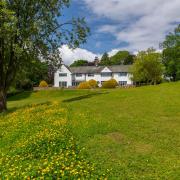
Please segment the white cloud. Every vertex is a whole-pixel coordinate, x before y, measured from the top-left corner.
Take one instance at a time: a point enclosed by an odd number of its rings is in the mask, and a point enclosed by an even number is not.
[[[60,49],[61,54],[63,62],[64,63],[68,65],[69,65],[74,61],[80,59],[84,59],[89,61],[93,61],[94,60],[96,56],[100,57],[102,56],[98,54],[94,54],[94,53],[89,51],[85,49],[78,48],[73,50],[68,47],[67,45],[63,45]]]
[[[126,0],[107,0],[102,2],[102,0],[84,0],[85,3],[90,10],[100,17],[105,17],[114,22],[113,25],[105,24],[99,28],[98,32],[105,32],[113,34],[116,38],[118,42],[125,42],[129,44],[126,50],[134,51],[147,49],[149,47],[159,48],[159,43],[162,42],[166,34],[174,29],[176,25],[175,22],[180,24],[180,0],[149,0],[151,1],[143,0],[134,0],[130,1]],[[123,29],[121,28],[123,24]]]
[[[98,30],[98,32],[105,32],[114,33],[118,30],[116,26],[112,25],[105,25],[101,26]]]
[[[96,54],[92,52],[85,49],[79,48],[73,50],[68,47],[67,45],[63,45],[60,49],[61,54],[62,58],[64,64],[68,65],[72,64],[75,60],[82,59],[90,61],[93,61],[94,60],[96,56],[97,56],[100,60],[102,56],[102,54]],[[118,51],[122,50],[126,50],[124,48],[120,48],[118,49],[112,49],[112,50],[108,52],[109,56],[111,56],[115,55]]]

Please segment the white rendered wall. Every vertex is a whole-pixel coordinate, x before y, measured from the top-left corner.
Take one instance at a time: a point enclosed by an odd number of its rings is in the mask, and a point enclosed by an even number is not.
[[[72,86],[72,79],[71,72],[65,67],[67,66],[62,65],[60,69],[55,73],[54,78],[54,87],[59,87],[59,82],[62,81],[67,82],[67,87]],[[67,76],[65,77],[60,77],[59,74],[61,73],[67,73]]]
[[[72,75],[75,77],[75,81],[86,81],[86,77],[85,74],[81,74],[83,75],[79,77],[80,76],[76,76],[76,74]]]
[[[132,83],[131,79],[130,78],[131,76],[128,72],[127,76],[119,76],[119,74],[118,73],[114,73],[113,76],[113,77],[117,82],[122,81],[127,81],[127,85],[131,85]]]
[[[78,82],[83,81],[88,81],[92,79],[93,79],[99,82],[99,86],[100,85],[102,81],[107,81],[113,78],[119,83],[119,81],[127,81],[127,85],[130,85],[134,83],[130,80],[131,76],[128,72],[127,76],[119,76],[119,73],[112,73],[112,76],[106,77],[102,77],[100,73],[98,74],[94,74],[94,76],[88,76],[88,74],[82,74],[82,76],[80,77],[75,76],[77,75],[71,73],[66,66],[62,65],[60,69],[55,73],[54,78],[54,87],[59,87],[59,83],[60,81],[64,81],[67,82],[67,87],[68,87],[72,86],[72,82],[73,80]],[[104,73],[107,72],[111,72],[107,67],[100,71]],[[60,77],[59,74],[61,73],[67,73],[67,76],[65,77]]]

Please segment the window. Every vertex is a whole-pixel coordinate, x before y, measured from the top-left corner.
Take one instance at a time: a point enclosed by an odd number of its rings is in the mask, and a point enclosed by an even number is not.
[[[120,71],[119,76],[127,76],[127,72],[121,72]]]
[[[103,72],[105,73],[101,73],[101,77],[108,77],[112,76],[112,73],[110,72]]]
[[[59,87],[67,87],[67,82],[65,81],[60,81],[59,83]]]
[[[122,86],[126,86],[127,85],[127,81],[119,81],[119,85]]]
[[[94,77],[94,74],[90,73],[89,72],[88,77]]]
[[[59,77],[66,77],[67,75],[67,73],[59,73]]]
[[[76,77],[82,77],[82,74],[80,73],[76,73]]]
[[[72,86],[77,86],[81,83],[79,82],[73,81],[72,84]]]

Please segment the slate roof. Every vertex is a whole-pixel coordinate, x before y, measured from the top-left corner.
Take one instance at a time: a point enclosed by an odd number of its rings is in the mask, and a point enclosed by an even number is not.
[[[113,72],[129,72],[130,71],[130,67],[132,67],[132,65],[115,65],[111,66],[106,66]]]
[[[112,66],[88,66],[72,67],[66,67],[73,73],[80,73],[84,74],[91,73],[101,73],[102,70],[106,67],[108,67],[111,71],[115,73],[116,72],[129,72],[129,67],[130,69],[131,65],[114,65]]]

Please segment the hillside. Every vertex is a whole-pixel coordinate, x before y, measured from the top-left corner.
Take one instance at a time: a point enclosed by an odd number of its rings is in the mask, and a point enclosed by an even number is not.
[[[36,137],[42,131],[42,139],[48,139],[46,143],[48,151],[42,149],[41,138],[37,140],[40,144],[39,158],[44,162],[44,157],[47,153],[51,157],[57,157],[52,153],[61,150],[63,142],[69,142],[70,137],[76,139],[73,146],[77,146],[81,149],[85,147],[83,158],[78,161],[79,163],[86,162],[83,166],[83,170],[91,172],[92,177],[106,176],[110,179],[178,179],[180,175],[179,167],[180,163],[180,82],[177,83],[173,83],[127,89],[103,90],[69,90],[55,91],[27,92],[11,97],[8,102],[9,112],[0,116],[0,126],[1,138],[0,147],[2,151],[3,157],[7,156],[11,158],[15,154],[20,156],[26,154],[30,154],[36,170],[42,172],[38,168],[37,158],[33,155],[38,152],[31,147],[36,143]],[[86,173],[82,174],[75,165],[72,169],[64,172],[67,177],[71,174],[74,168],[77,173],[75,177],[83,177],[90,178]],[[34,144],[25,143],[25,139],[32,137]],[[29,171],[33,177],[38,176],[31,167]],[[54,138],[56,147],[47,145]],[[8,166],[0,169],[4,171],[4,174],[8,174]],[[54,135],[46,137],[46,132],[53,131]],[[68,136],[62,132],[64,127],[68,129]],[[72,143],[67,143],[67,148],[71,151]],[[60,168],[63,166],[52,166],[51,173],[54,173],[53,168]],[[9,164],[19,166],[13,159]],[[30,161],[28,158],[21,161],[25,164]],[[20,150],[21,142],[25,148]],[[68,155],[68,164],[72,160]],[[81,156],[77,150],[77,156]],[[26,175],[28,178],[28,169]],[[34,104],[43,104],[44,105],[36,105]],[[28,105],[33,104],[33,107]],[[75,160],[74,164],[77,164]],[[17,170],[13,169],[13,172]]]

